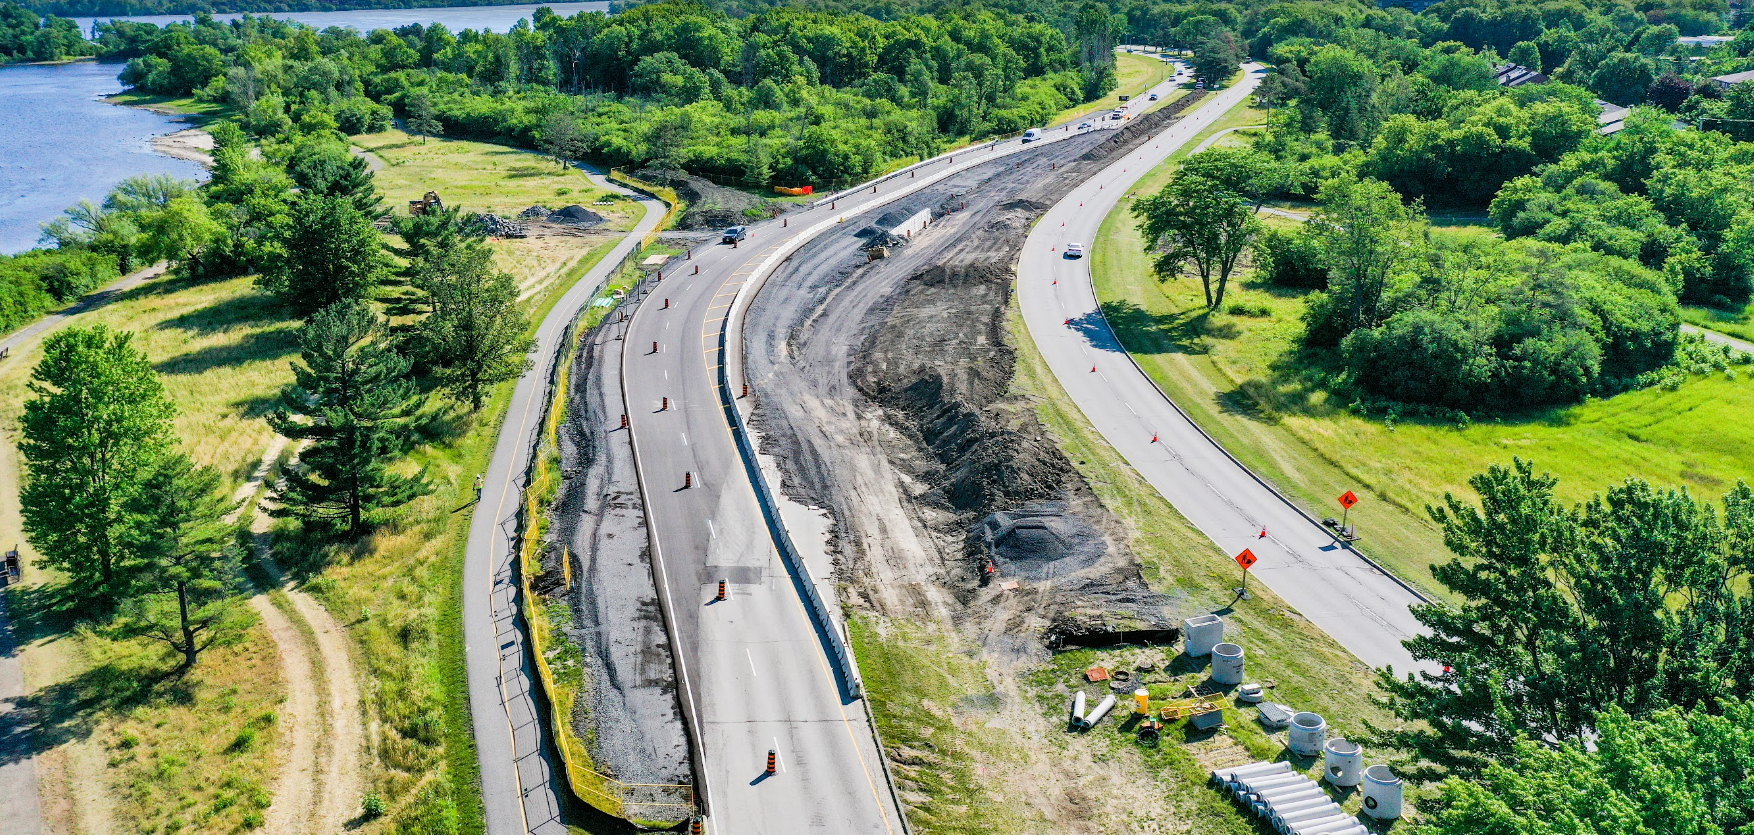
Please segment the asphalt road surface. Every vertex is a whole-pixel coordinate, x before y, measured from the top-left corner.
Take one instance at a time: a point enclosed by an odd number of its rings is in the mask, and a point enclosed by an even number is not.
[[[562,297],[539,326],[532,352],[533,366],[517,382],[470,527],[463,581],[463,623],[470,705],[479,760],[487,830],[492,835],[523,833],[567,835],[561,816],[564,788],[559,770],[551,767],[549,738],[542,711],[547,709],[537,689],[518,610],[518,584],[513,565],[522,492],[549,393],[549,383],[567,326],[577,318],[608,275],[662,218],[665,208],[656,200],[640,199],[645,214],[632,230]],[[619,192],[623,190],[594,175],[595,184]]]
[[[623,386],[653,549],[654,568],[676,651],[683,709],[705,754],[697,779],[712,833],[901,833],[904,825],[864,708],[845,695],[831,666],[826,644],[840,638],[819,634],[807,614],[797,585],[819,579],[793,576],[778,554],[732,432],[735,422],[721,403],[720,368],[726,361],[728,319],[738,295],[810,237],[833,224],[912,193],[945,176],[1027,147],[1013,139],[956,152],[837,196],[835,201],[749,227],[748,239],[736,246],[708,244],[666,267],[666,277],[638,307],[627,325],[623,348]],[[1078,134],[1075,127],[1047,131],[1042,144]],[[769,751],[775,752],[775,774],[765,774]],[[719,582],[726,583],[727,597],[717,600]],[[1151,104],[1142,95],[1132,111]]]
[[[1067,242],[1094,243],[1101,222],[1143,175],[1243,101],[1261,81],[1262,69],[1252,65],[1244,81],[1213,95],[1140,149],[1115,162],[1049,209],[1026,241],[1018,264],[1018,298],[1026,325],[1060,383],[1106,440],[1196,527],[1230,555],[1250,548],[1259,560],[1250,573],[1360,659],[1373,666],[1392,665],[1398,673],[1421,668],[1400,643],[1420,630],[1408,609],[1422,598],[1334,538],[1225,452],[1182,413],[1129,358],[1101,314],[1093,291],[1088,258],[1065,257]]]

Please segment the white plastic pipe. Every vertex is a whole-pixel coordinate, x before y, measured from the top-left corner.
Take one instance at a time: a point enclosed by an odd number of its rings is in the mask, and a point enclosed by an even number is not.
[[[1270,817],[1276,823],[1281,823],[1294,819],[1297,813],[1326,807],[1333,804],[1332,800],[1324,796],[1297,800],[1287,803],[1278,803],[1271,810]]]
[[[1352,816],[1342,812],[1336,815],[1326,818],[1298,822],[1281,831],[1286,835],[1325,835],[1335,830],[1343,829],[1354,825],[1356,819]]]
[[[1344,814],[1344,809],[1331,801],[1324,804],[1282,814],[1276,812],[1271,820],[1278,829],[1285,830],[1301,822],[1318,820],[1340,814]]]
[[[1264,816],[1281,805],[1319,797],[1326,797],[1325,793],[1318,786],[1291,787],[1286,790],[1250,796],[1249,801],[1257,815]]]
[[[1223,782],[1229,782],[1236,779],[1252,775],[1289,772],[1291,768],[1290,763],[1285,761],[1259,762],[1232,768],[1215,770],[1212,776]]]
[[[1240,787],[1242,791],[1253,794],[1260,794],[1282,786],[1305,784],[1312,784],[1305,775],[1292,773],[1294,774],[1275,775],[1253,782],[1244,784]]]
[[[1074,695],[1071,708],[1070,723],[1074,728],[1078,727],[1082,724],[1085,712],[1087,695],[1083,690],[1079,690]]]
[[[1084,726],[1087,730],[1092,728],[1103,720],[1116,704],[1116,697],[1111,693],[1103,699],[1084,721]]]
[[[1268,798],[1256,798],[1251,801],[1251,807],[1257,816],[1266,817],[1282,805],[1314,799],[1325,798],[1327,794],[1317,787],[1275,795]]]

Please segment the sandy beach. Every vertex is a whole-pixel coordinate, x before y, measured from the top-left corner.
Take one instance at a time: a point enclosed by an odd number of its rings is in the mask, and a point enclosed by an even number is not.
[[[155,137],[151,140],[152,147],[159,153],[174,158],[197,163],[210,168],[213,162],[211,152],[214,147],[213,137],[205,131],[197,128],[190,128],[166,135]]]

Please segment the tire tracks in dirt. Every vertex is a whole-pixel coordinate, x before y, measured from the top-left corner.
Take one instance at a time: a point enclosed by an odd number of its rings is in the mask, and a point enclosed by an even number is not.
[[[341,832],[357,810],[363,787],[361,763],[364,744],[360,692],[353,661],[351,639],[341,624],[311,595],[288,584],[272,558],[267,516],[258,512],[251,518],[252,547],[271,583],[249,600],[277,645],[288,692],[281,721],[287,758],[273,788],[274,803],[269,807],[262,832],[270,835]],[[279,436],[268,446],[255,472],[233,497],[240,502],[257,498],[288,442]]]

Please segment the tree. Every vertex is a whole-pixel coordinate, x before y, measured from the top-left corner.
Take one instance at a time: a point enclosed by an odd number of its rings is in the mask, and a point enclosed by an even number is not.
[[[202,255],[224,237],[226,230],[210,213],[206,204],[199,196],[187,195],[174,198],[161,208],[142,214],[140,225],[145,243],[140,253],[150,261],[163,260],[187,263],[190,274],[199,276],[202,272]]]
[[[1318,196],[1320,207],[1310,220],[1307,228],[1321,243],[1330,275],[1330,296],[1348,310],[1342,331],[1377,325],[1382,320],[1380,304],[1390,278],[1405,265],[1417,257],[1424,242],[1424,223],[1415,219],[1415,213],[1387,184],[1377,180],[1340,178],[1325,183]]]
[[[1306,95],[1301,100],[1304,107],[1312,109],[1320,122],[1336,141],[1365,144],[1374,136],[1382,117],[1380,104],[1377,100],[1378,76],[1375,67],[1367,58],[1343,47],[1329,45],[1322,48],[1310,59],[1307,69]]]
[[[1248,196],[1243,193],[1247,170],[1265,170],[1271,162],[1262,155],[1236,151],[1217,151],[1195,156],[1160,193],[1137,201],[1132,211],[1140,221],[1148,249],[1159,251],[1153,266],[1160,277],[1169,278],[1180,274],[1183,265],[1191,265],[1202,280],[1205,300],[1209,311],[1221,308],[1229,277],[1240,256],[1263,227]]]
[[[132,334],[99,327],[71,328],[53,334],[44,341],[44,356],[32,373],[28,388],[34,397],[24,404],[20,449],[27,466],[20,497],[24,531],[47,565],[65,573],[77,593],[110,604],[122,597],[135,562],[123,536],[126,506],[172,443],[171,421],[176,411],[146,356],[132,345]]]
[[[1634,105],[1642,102],[1656,75],[1654,62],[1648,57],[1634,53],[1617,52],[1604,59],[1589,77],[1588,87],[1603,99],[1616,104]]]
[[[1381,734],[1383,740],[1455,774],[1474,775],[1512,756],[1518,739],[1581,743],[1601,731],[1601,717],[1620,709],[1636,719],[1670,706],[1714,708],[1728,698],[1745,698],[1754,687],[1754,613],[1746,581],[1754,565],[1754,491],[1741,482],[1724,497],[1721,512],[1681,490],[1659,489],[1633,478],[1568,511],[1554,497],[1555,478],[1518,459],[1511,468],[1496,466],[1469,481],[1481,497],[1479,509],[1446,494],[1444,507],[1429,510],[1457,559],[1434,567],[1433,576],[1462,602],[1416,607],[1415,614],[1429,633],[1405,642],[1415,658],[1443,664],[1443,674],[1378,678],[1397,717],[1421,724]]]
[[[361,213],[374,220],[386,214],[376,189],[370,165],[364,157],[352,153],[349,146],[334,139],[333,134],[322,134],[303,139],[297,143],[287,172],[305,194],[347,197]]]
[[[408,98],[405,103],[407,115],[406,126],[409,131],[420,136],[424,145],[427,136],[443,136],[443,126],[436,116],[432,104],[423,92],[414,92]]]
[[[422,403],[410,376],[411,362],[389,344],[386,323],[360,301],[342,301],[316,312],[300,331],[302,364],[293,364],[295,383],[283,390],[280,407],[268,416],[269,426],[288,439],[309,441],[297,468],[287,475],[270,515],[296,518],[309,523],[342,525],[349,534],[358,534],[382,511],[397,507],[429,491],[423,474],[411,477],[389,473],[388,464],[412,445],[412,418]]]
[[[1216,88],[1224,86],[1239,67],[1245,51],[1238,46],[1230,32],[1221,30],[1195,44],[1192,49],[1191,62],[1198,75],[1207,81],[1208,88]]]
[[[535,343],[525,335],[530,322],[517,305],[518,289],[510,274],[492,269],[491,252],[478,243],[458,247],[448,257],[427,259],[434,269],[422,273],[422,281],[432,298],[432,313],[419,324],[418,341],[424,358],[435,367],[440,386],[468,401],[472,410],[480,410],[484,393],[496,383],[514,379],[531,365],[526,356]]]
[[[1539,72],[1543,69],[1540,52],[1538,45],[1531,41],[1522,41],[1515,44],[1510,51],[1508,58],[1511,63]]]
[[[570,161],[582,157],[585,151],[585,138],[579,130],[576,117],[569,111],[562,110],[552,114],[544,125],[539,142],[540,149],[564,168],[568,167]]]
[[[195,466],[186,455],[178,453],[165,456],[128,503],[129,533],[140,562],[133,599],[129,601],[120,631],[161,641],[182,657],[180,669],[193,668],[200,652],[228,631],[225,627],[234,621],[236,572],[235,547],[236,524],[228,519],[240,506],[224,494],[222,477],[211,468]]]
[[[300,312],[311,312],[340,302],[363,300],[383,280],[389,265],[380,234],[371,220],[346,196],[301,195],[292,208],[290,221],[282,232],[258,283]]]

